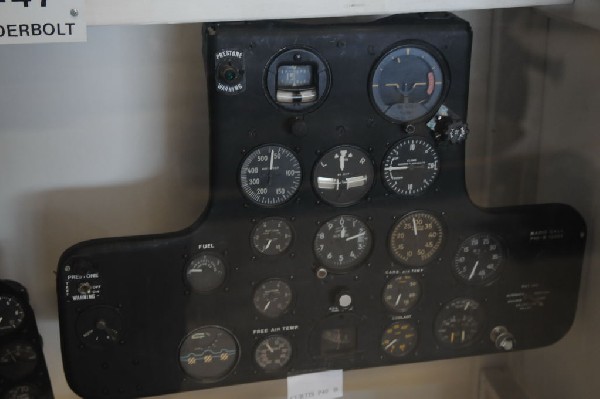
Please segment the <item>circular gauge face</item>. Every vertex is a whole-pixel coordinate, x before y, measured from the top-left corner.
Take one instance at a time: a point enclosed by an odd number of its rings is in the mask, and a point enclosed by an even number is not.
[[[471,345],[483,329],[483,324],[484,314],[480,304],[476,300],[465,298],[457,298],[446,304],[437,316],[435,320],[434,328],[436,337],[440,343],[453,347],[461,347]]]
[[[256,363],[261,370],[268,373],[277,372],[285,368],[291,359],[292,355],[292,346],[289,340],[285,337],[278,335],[274,335],[266,338],[261,341],[256,348],[254,356]]]
[[[12,342],[0,348],[0,376],[12,380],[19,379],[26,376],[34,371],[37,365],[38,357],[36,350],[31,344],[22,342]]]
[[[284,218],[270,217],[271,218],[266,218],[258,222],[251,232],[251,243],[254,249],[260,253],[269,256],[278,255],[286,251],[292,243],[293,237],[293,232],[290,224]]]
[[[368,155],[362,149],[351,146],[340,146],[329,151],[322,156],[315,165],[313,172],[313,186],[317,194],[326,202],[335,206],[348,206],[359,202],[369,191],[373,183],[374,171],[373,165]]]
[[[442,101],[445,86],[443,70],[436,57],[432,54],[434,50],[429,51],[423,48],[412,45],[404,45],[395,48],[384,55],[377,63],[373,69],[370,88],[371,92],[371,97],[375,107],[384,117],[393,122],[400,123],[414,122],[432,116],[437,110]]]
[[[300,185],[302,174],[300,163],[293,152],[284,147],[276,145],[265,145],[251,151],[242,163],[239,174],[239,180],[242,192],[249,200],[258,205],[269,207],[281,205],[291,199],[298,189]]]
[[[444,230],[441,221],[434,215],[428,212],[422,211],[417,211],[408,214],[399,219],[393,227],[389,236],[389,245],[390,251],[394,259],[399,262],[409,266],[418,267],[423,266],[432,261],[435,256],[439,253],[444,239]]]
[[[347,215],[340,215],[329,220],[323,224],[317,232],[314,242],[314,251],[318,260],[322,265],[330,270],[342,272],[354,268],[363,262],[369,255],[372,245],[372,238],[371,233],[367,225],[355,216]]]
[[[216,326],[204,326],[193,331],[185,337],[180,347],[179,354],[179,359],[180,365],[185,373],[189,376],[202,382],[213,382],[221,379],[227,376],[235,367],[237,363],[239,355],[239,346],[237,340],[234,335],[222,327]]]
[[[79,316],[76,326],[80,339],[85,345],[93,348],[102,349],[117,344],[121,338],[122,334],[122,318],[119,312],[114,308],[107,306],[97,306],[86,310]]]
[[[254,306],[259,313],[265,317],[274,318],[278,317],[285,313],[290,307],[293,295],[291,288],[288,283],[280,279],[270,279],[261,283],[254,291],[253,300]]]
[[[226,276],[226,267],[224,262],[219,255],[208,253],[201,253],[190,260],[186,267],[185,278],[189,286],[197,293],[207,293],[219,288],[224,281]]]
[[[394,144],[385,155],[382,167],[383,180],[386,186],[395,193],[402,196],[416,196],[425,192],[433,183],[437,177],[439,170],[439,159],[436,151],[432,145],[424,139],[415,137],[401,140]]]
[[[473,235],[462,242],[454,258],[453,267],[453,271],[462,281],[473,284],[483,284],[492,282],[497,278],[504,258],[503,249],[498,239],[489,234],[484,233]]]
[[[5,335],[17,330],[22,324],[25,317],[25,312],[23,307],[19,300],[11,296],[2,295],[0,298],[0,336]]]
[[[383,351],[389,355],[396,357],[402,357],[413,351],[417,343],[417,332],[415,326],[411,323],[402,321],[400,322],[394,322],[385,329],[381,339],[381,347]]]
[[[36,386],[30,385],[19,385],[14,387],[7,391],[2,395],[2,399],[33,399],[42,398],[40,390]]]
[[[391,311],[395,313],[401,313],[409,311],[418,301],[421,295],[421,287],[419,282],[411,276],[397,276],[388,281],[384,288],[382,296],[385,306]]]

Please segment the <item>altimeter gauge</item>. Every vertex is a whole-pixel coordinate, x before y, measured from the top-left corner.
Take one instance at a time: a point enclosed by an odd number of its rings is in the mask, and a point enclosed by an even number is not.
[[[256,205],[270,207],[281,205],[292,198],[300,186],[302,175],[300,163],[292,151],[282,146],[276,145],[265,145],[255,149],[248,154],[242,163],[239,173],[239,182],[243,195]]]
[[[442,223],[438,217],[432,213],[424,211],[416,211],[408,214],[399,219],[394,225],[390,233],[388,242],[390,251],[394,259],[399,262],[408,266],[418,267],[423,266],[431,262],[441,249],[444,238],[444,229]]]
[[[348,215],[340,215],[329,220],[324,223],[317,232],[314,241],[314,252],[319,262],[326,268],[332,271],[342,272],[347,271],[359,265],[366,260],[370,252],[372,245],[372,239],[371,232],[368,226],[356,216]]]
[[[373,182],[374,170],[372,162],[368,155],[360,148],[347,145],[343,145],[332,149],[324,154],[317,162],[314,167],[313,174],[313,186],[317,194],[326,202],[335,206],[348,206],[359,202],[369,191]]]
[[[437,177],[439,172],[439,157],[433,145],[428,141],[419,137],[411,137],[397,142],[389,149],[384,158],[382,168],[383,181],[387,188],[391,190],[398,195],[410,197],[419,195],[423,193],[433,184]]]
[[[408,123],[426,119],[434,114],[442,102],[446,88],[443,63],[439,61],[441,58],[434,49],[424,45],[406,44],[394,48],[381,57],[372,71],[370,90],[371,97],[374,107],[387,119],[396,123]]]

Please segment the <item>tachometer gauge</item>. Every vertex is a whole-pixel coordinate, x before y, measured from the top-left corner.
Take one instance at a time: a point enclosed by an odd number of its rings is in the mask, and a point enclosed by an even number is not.
[[[314,242],[314,252],[319,262],[325,267],[333,271],[343,272],[353,268],[361,264],[369,255],[372,245],[372,240],[371,233],[367,225],[357,217],[350,215],[340,215],[325,222],[317,232]]]
[[[373,182],[374,170],[373,165],[368,155],[361,149],[357,147],[345,145],[333,149],[325,153],[316,163],[313,172],[313,186],[317,194],[326,202],[335,206],[346,206],[354,204],[361,200],[369,191]]]
[[[185,277],[188,284],[196,293],[207,293],[212,291],[219,287],[224,282],[226,275],[226,266],[220,256],[212,253],[202,253],[192,258],[187,264],[185,272]]]
[[[398,322],[394,322],[385,329],[381,339],[381,347],[384,352],[394,357],[403,357],[412,351],[416,347],[417,341],[417,332],[415,326],[409,322],[402,321]]]
[[[472,236],[463,241],[458,250],[455,256],[453,264],[453,270],[458,278],[464,282],[474,284],[482,284],[489,283],[496,279],[501,268],[504,256],[502,246],[497,238],[489,234],[481,233]]]
[[[17,330],[22,324],[25,317],[25,312],[21,303],[15,297],[3,295],[0,298],[0,336],[5,335]]]
[[[253,229],[251,235],[251,241],[253,248],[261,254],[271,256],[280,254],[286,251],[292,243],[293,235],[292,229],[290,225],[285,219],[276,217],[269,217],[258,222]]]
[[[184,338],[179,350],[179,362],[182,369],[187,375],[202,382],[213,382],[221,379],[227,376],[236,366],[239,355],[239,346],[237,340],[234,335],[222,327],[218,326],[204,326],[193,331]]]
[[[384,55],[376,64],[372,73],[370,88],[371,97],[375,107],[384,117],[393,122],[400,123],[407,123],[425,119],[433,115],[440,106],[445,89],[445,81],[444,72],[434,49],[408,44],[396,47]]]
[[[289,284],[283,280],[279,279],[268,279],[258,285],[254,292],[253,299],[253,303],[256,310],[262,315],[266,317],[273,318],[279,317],[289,310],[292,300],[292,290]]]
[[[444,231],[442,223],[434,214],[424,211],[417,211],[408,214],[399,219],[393,227],[390,233],[388,242],[390,251],[395,260],[406,265],[416,267],[423,266],[432,261],[432,260],[441,249],[444,238]]]
[[[407,276],[398,276],[393,278],[385,285],[382,296],[383,298],[383,302],[389,310],[395,313],[401,313],[409,311],[418,301],[421,295],[421,287],[419,282],[414,277],[406,275]]]
[[[279,335],[273,335],[262,340],[257,346],[254,353],[254,359],[259,368],[265,372],[270,373],[278,372],[286,367],[292,357],[292,346],[290,342],[286,337]]]
[[[282,146],[276,145],[265,145],[255,149],[249,153],[242,163],[239,174],[239,181],[242,192],[250,201],[258,205],[269,207],[281,205],[291,199],[298,189],[300,185],[302,174],[300,163],[292,151]]]
[[[473,299],[465,298],[457,298],[446,304],[442,309],[435,319],[434,330],[437,340],[441,343],[448,346],[457,348],[467,346],[473,343],[483,329],[484,312],[479,303]]]
[[[401,140],[395,143],[386,154],[383,161],[382,172],[384,184],[395,193],[402,196],[415,196],[424,193],[434,182],[439,172],[439,159],[437,153],[432,144],[422,138],[415,137]]]

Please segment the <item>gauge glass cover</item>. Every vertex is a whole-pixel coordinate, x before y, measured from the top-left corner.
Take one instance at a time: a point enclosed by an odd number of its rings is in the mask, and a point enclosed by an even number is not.
[[[504,256],[503,248],[498,238],[486,233],[481,233],[471,236],[462,242],[454,258],[453,267],[455,274],[461,281],[471,284],[485,284],[493,282],[498,276],[503,262]]]
[[[433,184],[437,177],[439,172],[439,157],[433,145],[423,138],[414,137],[401,140],[397,142],[389,149],[384,158],[382,166],[382,175],[385,186],[396,194],[401,196],[412,197],[422,194]]]
[[[418,267],[423,266],[431,262],[441,249],[444,239],[444,229],[441,221],[433,213],[422,211],[417,211],[408,214],[399,219],[393,227],[390,233],[388,242],[390,251],[394,259],[402,264],[414,267]]]
[[[433,50],[413,45],[403,45],[393,49],[387,53],[378,61],[373,70],[371,79],[370,90],[372,100],[375,107],[386,119],[396,123],[407,123],[425,119],[433,115],[437,110],[442,102],[445,89],[444,71]]]
[[[239,175],[239,181],[242,192],[246,198],[256,205],[268,207],[277,206],[283,204],[292,198],[300,186],[302,174],[300,163],[292,151],[282,146],[276,145],[265,145],[251,151],[241,164]]]
[[[37,366],[38,358],[37,352],[33,345],[29,344],[29,343],[16,341],[8,343],[0,348],[0,376],[12,380],[14,380],[22,378],[33,372]]]
[[[239,355],[239,347],[238,342],[234,335],[223,327],[217,326],[204,326],[193,331],[184,338],[180,346],[179,355],[179,362],[182,369],[187,375],[202,382],[212,382],[217,381],[227,376],[235,367],[237,363]]]
[[[0,298],[0,336],[5,335],[17,330],[22,324],[25,317],[25,312],[23,307],[19,300],[11,296],[2,295]]]
[[[480,334],[483,329],[484,312],[480,304],[475,300],[468,298],[457,298],[446,304],[439,313],[436,318],[434,323],[435,335],[438,341],[447,346],[457,348],[468,346],[472,344]]]
[[[185,278],[188,285],[192,288],[194,292],[203,294],[211,292],[221,286],[225,279],[226,275],[226,267],[224,262],[219,255],[211,253],[202,253],[192,258],[187,264],[185,272]]]
[[[258,252],[264,255],[271,256],[278,255],[285,252],[291,245],[293,238],[293,231],[291,225],[285,219],[277,217],[272,217],[261,220],[256,224],[251,233],[251,242],[254,249]]]
[[[280,371],[287,366],[292,357],[292,346],[290,342],[286,337],[279,335],[273,335],[262,340],[256,347],[254,356],[256,363],[261,370],[267,373],[272,373]]]
[[[282,315],[288,311],[291,305],[293,296],[291,287],[288,283],[280,279],[271,279],[264,281],[255,289],[253,297],[253,303],[256,310],[262,315],[269,318],[276,318]]]
[[[405,275],[395,277],[389,280],[385,286],[382,295],[385,306],[391,311],[395,313],[403,313],[408,311],[413,308],[418,301],[421,295],[421,286],[418,280],[411,276]]]
[[[334,148],[325,153],[316,163],[313,170],[313,188],[322,200],[334,206],[347,206],[355,204],[367,195],[373,183],[374,171],[373,164],[367,153],[358,147],[346,145]]]
[[[370,252],[372,245],[372,238],[370,230],[366,224],[357,217],[350,215],[340,215],[329,220],[322,225],[317,232],[314,241],[314,251],[318,260],[323,266],[332,271],[344,272],[354,268],[366,260]]]
[[[401,322],[395,322],[391,324],[385,329],[381,339],[381,347],[384,352],[393,357],[402,357],[413,351],[417,344],[417,331],[414,325],[409,322],[399,321]]]

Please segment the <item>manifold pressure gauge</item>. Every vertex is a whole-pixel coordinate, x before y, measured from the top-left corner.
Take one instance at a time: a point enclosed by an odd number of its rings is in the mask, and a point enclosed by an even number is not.
[[[444,231],[442,223],[434,214],[424,211],[415,211],[404,216],[398,220],[391,230],[389,237],[389,245],[390,251],[395,260],[408,266],[417,267],[423,266],[432,261],[441,248],[444,238]]]
[[[504,256],[502,246],[497,238],[492,235],[485,233],[479,233],[467,238],[461,244],[455,256],[453,264],[453,270],[458,278],[467,283],[472,284],[485,284],[494,281],[498,275],[500,271]]]
[[[317,232],[314,241],[314,252],[319,262],[326,268],[332,271],[343,272],[347,271],[361,264],[369,255],[372,245],[372,239],[370,230],[366,224],[357,217],[350,215],[340,215],[329,220],[324,223]]]
[[[270,207],[281,205],[291,199],[300,186],[302,175],[300,163],[292,151],[282,146],[276,145],[264,145],[253,150],[248,154],[242,163],[239,173],[239,182],[243,195],[256,205]]]
[[[290,341],[286,337],[279,335],[273,335],[262,340],[256,347],[254,355],[255,361],[260,369],[267,373],[272,373],[280,371],[287,366],[292,357],[292,346]]]
[[[395,193],[402,196],[416,196],[425,192],[434,182],[439,172],[439,160],[438,155],[432,144],[423,138],[415,137],[399,140],[389,149],[384,158],[382,168],[383,181],[386,186]]]
[[[313,171],[313,186],[317,194],[326,202],[335,206],[346,206],[354,204],[360,201],[369,191],[373,182],[374,170],[373,165],[368,155],[361,148],[346,145],[334,148],[323,155],[317,162]]]
[[[441,104],[446,86],[444,80],[444,71],[442,67],[441,58],[433,48],[423,45],[406,44],[396,47],[383,55],[374,67],[371,78],[371,98],[376,109],[387,119],[396,123],[408,123],[425,119],[433,115]]]

